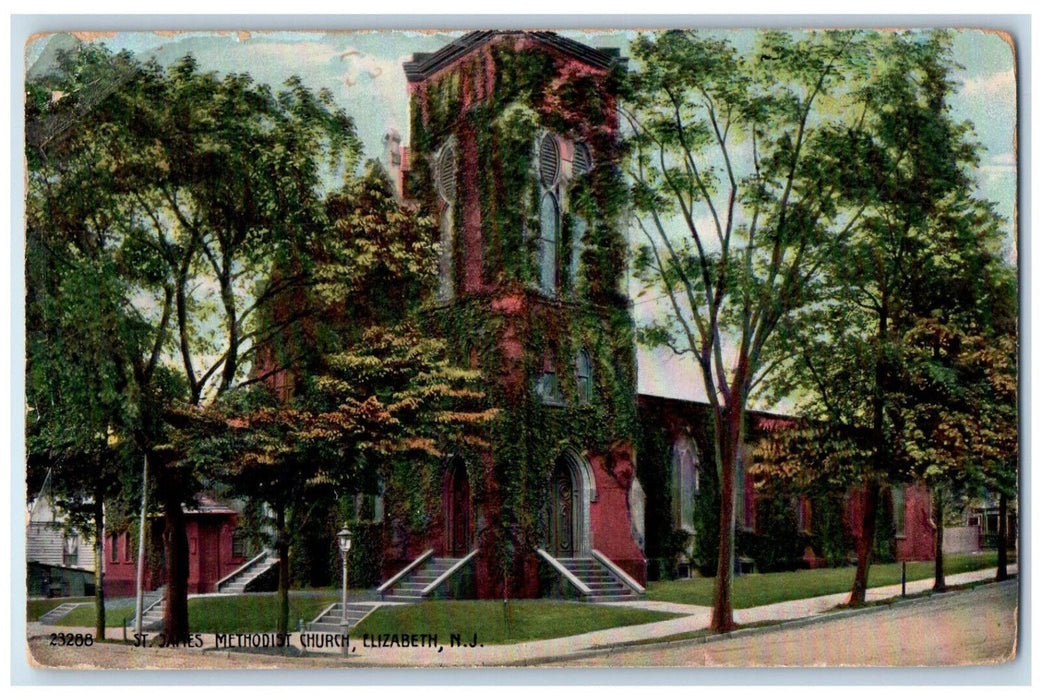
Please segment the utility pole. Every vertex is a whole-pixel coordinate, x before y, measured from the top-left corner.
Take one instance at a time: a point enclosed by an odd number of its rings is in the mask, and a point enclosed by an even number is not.
[[[139,537],[136,574],[135,632],[138,635],[142,634],[143,596],[143,584],[145,549],[145,541],[147,510],[147,453],[143,458],[143,466],[141,512],[139,527]],[[134,639],[141,639],[139,636]]]

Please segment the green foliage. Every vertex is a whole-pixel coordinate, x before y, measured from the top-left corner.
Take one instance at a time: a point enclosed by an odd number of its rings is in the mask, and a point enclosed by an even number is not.
[[[864,91],[876,35],[856,31],[763,32],[746,56],[728,42],[697,31],[671,31],[637,38],[631,50],[640,68],[632,74],[632,94],[623,112],[631,127],[627,165],[639,238],[635,273],[649,299],[661,299],[665,311],[642,320],[641,341],[690,356],[700,369],[714,422],[714,453],[723,505],[733,502],[748,397],[775,363],[766,355],[781,323],[812,301],[818,269],[861,216],[860,208],[871,189],[871,177],[855,170],[865,146],[859,132],[870,91]],[[719,572],[731,571],[733,516],[730,508],[721,508]],[[724,578],[714,610],[714,629],[732,628],[729,579]]]
[[[491,455],[463,442],[456,447],[472,485],[495,484],[496,493],[474,492],[474,506],[494,508],[487,527],[476,536],[495,562],[492,585],[525,579],[520,563],[544,542],[546,492],[555,461],[567,446],[604,455],[617,443],[632,445],[637,431],[633,397],[636,376],[631,322],[622,283],[627,249],[620,227],[626,193],[618,169],[618,132],[611,96],[620,78],[613,69],[605,74],[578,67],[536,46],[517,46],[507,39],[467,58],[451,70],[424,82],[412,95],[412,167],[406,193],[418,197],[422,211],[431,217],[443,211],[432,177],[434,158],[450,137],[456,138],[457,190],[475,194],[481,218],[481,270],[467,270],[464,196],[457,196],[451,213],[454,226],[452,257],[455,274],[454,302],[445,307],[432,299],[427,317],[432,332],[449,340],[458,365],[476,367],[484,377],[488,404],[501,409],[486,431]],[[570,259],[573,247],[581,251],[578,271],[562,264],[560,284],[552,296],[540,291],[536,261],[541,192],[534,158],[536,139],[544,130],[591,148],[593,170],[570,180],[562,205],[561,257]],[[413,536],[424,537],[431,513],[439,513],[444,466],[431,472],[414,469],[395,473],[391,482],[405,502],[394,515],[394,541],[404,545]],[[593,397],[588,402],[580,396],[574,362],[582,349],[593,361]],[[534,389],[548,362],[555,368],[561,402],[543,403]],[[483,80],[487,67],[497,78],[486,99],[472,101],[464,110],[463,92]],[[510,348],[519,342],[520,354]]]
[[[888,563],[896,560],[896,548],[893,501],[889,493],[885,493],[880,499],[877,511],[874,543],[873,548],[873,560],[882,563]]]
[[[354,328],[362,329],[378,324],[393,325],[414,309],[419,300],[430,287],[436,272],[437,250],[437,230],[433,220],[398,202],[392,184],[378,163],[370,160],[362,177],[351,179],[343,189],[331,195],[326,202],[326,213],[333,226],[331,233],[311,255],[316,262],[314,293],[325,312],[334,316],[323,321],[327,331],[335,330],[340,343],[355,341],[356,337],[344,338]]]
[[[854,547],[854,543],[844,522],[845,499],[842,490],[824,490],[809,494],[812,519],[810,545],[816,555],[824,558],[827,565],[833,567],[847,564]]]
[[[741,535],[738,544],[741,551],[754,560],[757,572],[766,573],[799,569],[804,552],[805,538],[798,528],[795,498],[783,492],[768,492],[758,498],[756,504],[756,533],[749,533],[748,542],[743,546]]]
[[[41,302],[28,317],[31,402],[94,423],[88,430],[103,446],[113,442],[153,457],[152,471],[171,526],[170,590],[176,612],[166,620],[170,640],[186,638],[187,542],[178,510],[200,488],[201,469],[221,453],[196,450],[196,436],[212,428],[212,420],[195,409],[232,390],[265,363],[260,353],[275,336],[269,308],[298,292],[303,277],[292,267],[329,228],[323,205],[324,174],[353,171],[361,148],[352,123],[327,92],[313,93],[292,77],[278,93],[242,74],[203,73],[190,55],[164,69],[154,62],[142,64],[127,52],[114,56],[101,46],[86,45],[60,55],[52,71],[26,85],[27,228],[31,255],[26,257],[29,305]],[[84,374],[75,393],[63,390],[63,405],[40,401],[56,389],[48,349],[71,348],[83,338],[82,349],[54,356]],[[275,267],[293,270],[292,275],[272,276]],[[95,307],[81,305],[97,297]]]
[[[872,40],[863,111],[857,132],[858,161],[866,176],[854,189],[858,196],[857,215],[822,263],[810,291],[812,303],[782,321],[783,331],[767,351],[777,370],[769,380],[771,398],[793,397],[808,420],[776,435],[760,452],[768,473],[803,482],[803,488],[868,487],[919,479],[931,484],[980,482],[982,454],[1017,454],[1007,438],[1013,431],[1011,394],[1007,394],[1006,410],[990,411],[981,355],[989,347],[999,382],[1011,387],[1016,289],[997,253],[1001,247],[998,220],[991,206],[974,198],[973,171],[979,158],[969,125],[953,122],[946,104],[952,89],[951,37],[943,32],[880,35]],[[876,520],[875,551],[884,562],[894,557],[892,521],[884,498]],[[1006,428],[987,434],[977,426],[988,415],[1003,415]],[[868,520],[862,531],[872,533]]]
[[[353,534],[352,547],[348,557],[349,577],[349,585],[358,588],[372,588],[382,583],[383,543],[384,524],[377,522],[356,522],[347,524]]]

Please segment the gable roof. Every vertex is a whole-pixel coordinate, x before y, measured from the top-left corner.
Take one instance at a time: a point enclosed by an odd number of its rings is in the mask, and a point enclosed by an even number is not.
[[[618,49],[597,49],[559,35],[553,32],[539,31],[493,30],[471,32],[451,42],[434,53],[415,53],[411,60],[404,63],[405,74],[409,82],[418,82],[424,79],[498,37],[508,35],[525,36],[594,67],[607,68],[620,59]]]

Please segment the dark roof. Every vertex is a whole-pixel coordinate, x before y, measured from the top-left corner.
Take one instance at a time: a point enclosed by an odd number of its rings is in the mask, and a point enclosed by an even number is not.
[[[707,401],[666,397],[649,394],[637,393],[637,402],[652,405],[656,404],[668,406],[683,410],[710,410],[711,406]],[[747,408],[746,415],[759,422],[766,420],[788,422],[799,420],[799,416],[771,411],[767,411]]]
[[[212,515],[237,514],[236,510],[224,504],[217,501],[211,497],[203,494],[197,494],[194,507],[186,507],[184,511],[186,515]]]
[[[415,53],[411,60],[403,64],[408,82],[417,82],[424,79],[479,47],[502,35],[526,35],[563,53],[598,68],[607,68],[620,59],[618,49],[597,49],[550,32],[540,31],[523,32],[519,31],[486,30],[472,32],[450,43],[433,53]]]

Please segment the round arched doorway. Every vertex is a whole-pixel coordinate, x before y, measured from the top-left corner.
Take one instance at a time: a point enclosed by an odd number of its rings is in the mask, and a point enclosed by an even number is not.
[[[589,503],[593,496],[592,479],[585,461],[571,450],[567,450],[556,459],[550,480],[547,504],[547,549],[553,556],[568,558],[588,555],[590,548],[590,526]]]
[[[448,481],[446,492],[446,549],[448,556],[461,557],[466,555],[471,551],[473,543],[472,533],[471,490],[465,462],[460,458],[456,457],[451,460],[447,473]]]

